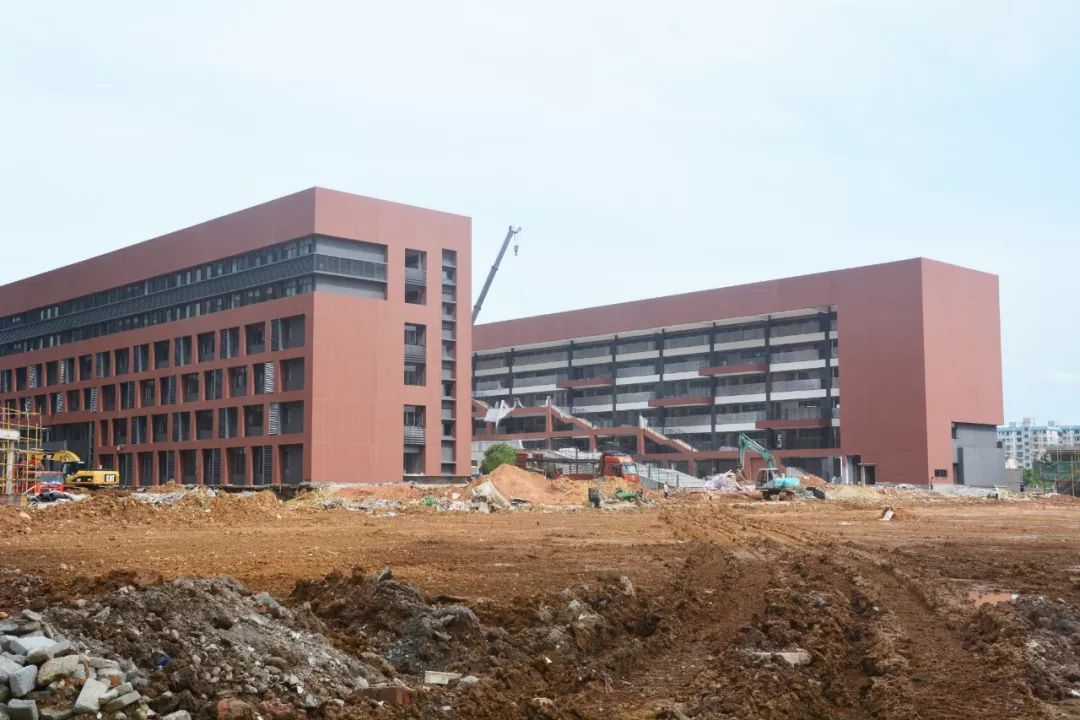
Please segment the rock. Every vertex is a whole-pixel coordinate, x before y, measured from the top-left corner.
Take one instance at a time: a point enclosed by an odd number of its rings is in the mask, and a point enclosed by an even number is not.
[[[0,683],[0,702],[6,702],[11,696],[10,688],[8,684],[7,678],[6,677],[1,685]]]
[[[283,670],[287,670],[292,665],[286,659],[276,656],[269,656],[264,660],[264,664]]]
[[[33,665],[28,665],[17,672],[9,675],[9,685],[12,695],[16,698],[22,698],[34,690],[38,672],[38,668]]]
[[[124,673],[120,669],[105,668],[97,671],[97,679],[108,682],[110,687],[115,687],[125,682],[126,678]]]
[[[74,704],[73,708],[76,713],[97,713],[100,709],[100,699],[110,687],[107,683],[94,679],[88,679],[84,684],[80,693]]]
[[[70,655],[74,652],[74,646],[70,640],[62,639],[56,642],[52,649],[53,658]]]
[[[384,685],[374,687],[364,688],[357,691],[360,696],[367,697],[394,707],[408,707],[412,705],[413,701],[413,692],[407,688],[396,685]]]
[[[624,575],[620,577],[619,581],[624,595],[630,597],[634,597],[636,593],[635,589],[629,577]]]
[[[56,643],[49,638],[38,635],[30,635],[12,639],[8,644],[9,649],[13,654],[22,655],[26,655],[35,650],[48,648],[52,648]]]
[[[38,720],[39,716],[37,705],[35,701],[15,699],[8,702],[7,707],[7,713],[11,720]]]
[[[67,720],[73,716],[73,711],[69,708],[45,708],[40,710],[40,713],[42,720]]]
[[[179,711],[172,712],[162,717],[162,720],[191,720],[191,716],[189,712],[185,710],[177,710]]]
[[[217,702],[215,709],[215,717],[219,720],[252,720],[255,716],[255,712],[253,707],[244,701],[237,698],[223,698]]]
[[[159,714],[166,715],[173,712],[178,709],[179,702],[178,698],[170,691],[166,691],[151,699],[149,704],[152,709]]]
[[[42,615],[29,609],[25,609],[20,612],[22,617],[26,619],[34,622],[41,623],[44,619]]]
[[[392,579],[393,575],[392,571],[389,567],[385,567],[381,570],[380,570],[375,579],[376,583],[381,583]]]
[[[74,675],[77,669],[80,665],[78,656],[74,655],[68,655],[63,657],[50,659],[41,666],[38,672],[37,681],[40,686],[46,686],[58,679]]]
[[[459,680],[459,686],[466,687],[472,686],[478,684],[480,679],[475,676],[471,675],[466,675]]]
[[[211,621],[213,626],[219,629],[226,630],[232,628],[236,623],[235,618],[227,614],[222,613],[214,616]]]
[[[107,702],[103,708],[105,712],[117,712],[139,701],[141,697],[140,693],[136,691],[131,691]]]
[[[87,661],[90,665],[90,666],[96,670],[105,669],[119,669],[120,666],[118,662],[110,659],[95,657],[89,657]]]
[[[41,648],[32,651],[27,656],[27,662],[32,665],[39,666],[48,661],[51,660],[54,654],[53,648]]]
[[[357,676],[354,681],[354,689],[364,689],[370,687],[369,681],[362,676]]]
[[[68,707],[63,708],[55,707],[47,707],[41,709],[41,720],[66,720],[76,713]]]

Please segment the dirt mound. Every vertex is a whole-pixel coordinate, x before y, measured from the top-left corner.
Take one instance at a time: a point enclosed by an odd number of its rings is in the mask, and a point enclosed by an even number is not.
[[[24,575],[20,573],[0,576],[0,611],[12,614],[23,608],[30,608],[38,611],[44,607],[50,588],[46,580],[36,575]]]
[[[471,491],[487,482],[492,483],[501,495],[508,500],[522,500],[535,504],[559,504],[576,501],[567,499],[566,495],[570,488],[564,483],[557,485],[542,474],[531,472],[510,464],[505,464],[498,467],[491,473],[480,478],[466,489]]]
[[[300,581],[293,590],[291,601],[308,603],[312,611],[331,626],[349,649],[356,653],[375,652],[386,657],[398,671],[419,675],[426,670],[445,670],[459,662],[464,654],[484,648],[485,642],[479,620],[472,610],[459,604],[435,605],[425,602],[419,588],[393,579],[391,570],[385,569],[372,576],[355,567],[351,574],[334,573],[319,581]]]
[[[307,613],[290,611],[264,592],[253,597],[233,578],[217,578],[210,580],[187,579],[140,589],[124,587],[90,602],[56,607],[45,612],[48,621],[90,652],[126,662],[150,679],[150,685],[142,690],[155,710],[163,714],[179,708],[208,717],[222,698],[235,698],[252,709],[257,704],[275,704],[302,716],[332,699],[348,697],[360,677],[365,682],[385,682],[382,671],[335,650],[319,632],[321,625]]]

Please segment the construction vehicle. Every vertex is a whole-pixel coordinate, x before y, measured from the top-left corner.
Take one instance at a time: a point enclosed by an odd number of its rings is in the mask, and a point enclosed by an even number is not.
[[[472,320],[474,324],[488,292],[511,240],[522,229],[519,227],[509,226],[507,234],[504,240],[494,263],[490,269],[472,312]],[[515,242],[514,251],[516,256],[518,251],[518,246]]]
[[[745,434],[739,434],[739,464],[738,475],[747,483],[752,481],[756,489],[760,491],[764,500],[768,501],[778,498],[785,500],[790,500],[794,498],[794,492],[801,484],[798,478],[790,475],[778,465],[774,456],[768,449]],[[747,455],[751,451],[756,453],[767,463],[766,467],[759,468],[756,473],[751,474],[751,470]]]
[[[87,468],[77,454],[69,450],[59,450],[48,452],[32,451],[28,457],[31,465],[43,468],[38,476],[36,485],[46,485],[51,489],[63,490],[65,486],[69,488],[99,489],[120,486],[120,476],[118,471],[99,468],[95,469]],[[45,469],[46,463],[59,463],[60,472]]]
[[[569,459],[561,454],[542,451],[530,451],[522,450],[517,453],[516,460],[517,467],[541,473],[550,478],[561,477],[582,480],[598,480],[608,478],[620,478],[631,484],[640,484],[641,479],[638,467],[631,456],[621,452],[603,451],[597,459]]]

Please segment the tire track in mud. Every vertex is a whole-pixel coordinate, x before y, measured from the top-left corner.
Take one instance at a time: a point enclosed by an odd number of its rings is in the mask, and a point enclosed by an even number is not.
[[[892,560],[851,543],[839,543],[808,532],[765,525],[766,519],[743,518],[744,525],[779,543],[827,552],[884,612],[878,628],[881,646],[876,653],[884,666],[882,679],[875,682],[869,695],[880,717],[931,720],[973,717],[984,718],[1047,718],[1053,716],[1044,704],[1035,699],[1023,681],[1024,667],[1002,667],[972,647],[969,627],[974,615],[974,607],[966,607],[961,600],[943,606],[939,597],[929,600],[930,589],[916,575],[893,565]]]

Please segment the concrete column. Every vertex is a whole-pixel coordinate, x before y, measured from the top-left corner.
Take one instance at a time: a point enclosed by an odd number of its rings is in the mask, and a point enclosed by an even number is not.
[[[271,445],[272,484],[279,487],[282,483],[281,463],[279,448],[277,445]]]

